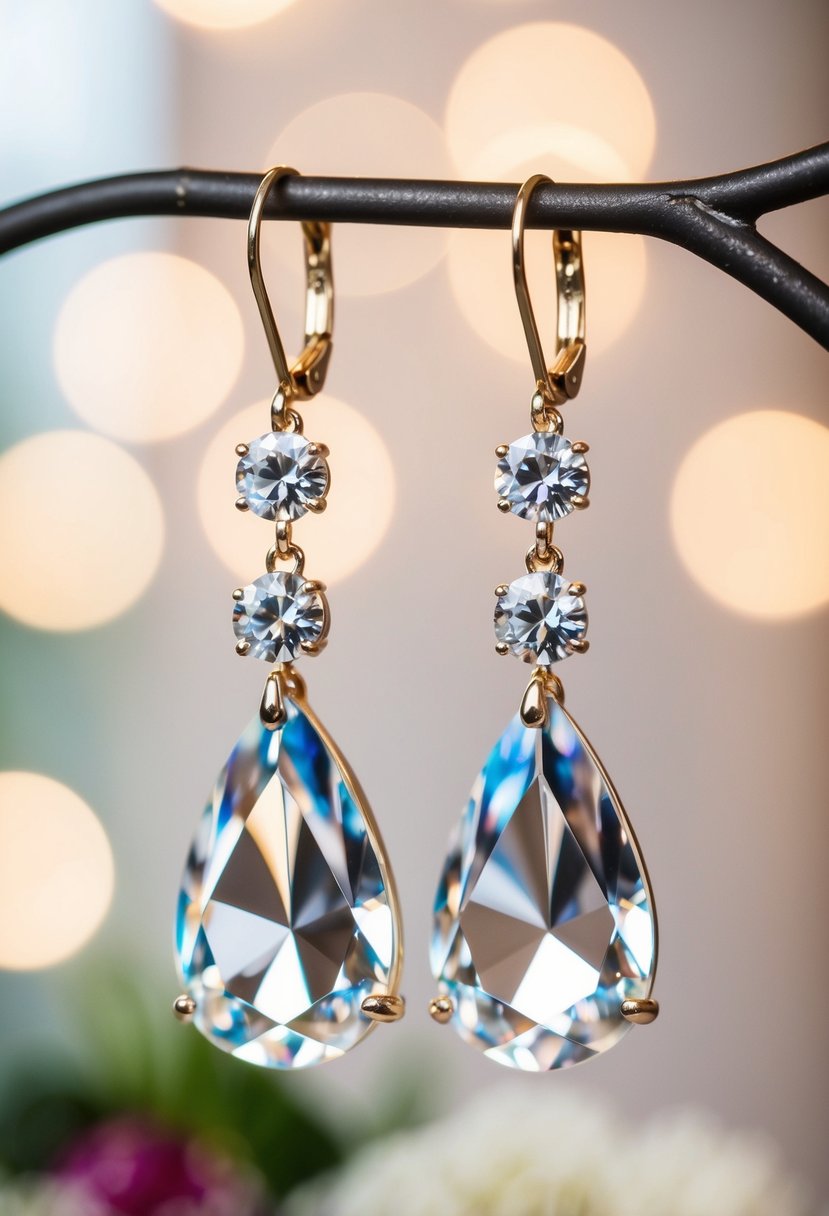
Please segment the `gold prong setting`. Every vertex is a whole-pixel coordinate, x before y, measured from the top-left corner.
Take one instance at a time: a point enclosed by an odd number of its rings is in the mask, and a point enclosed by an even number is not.
[[[197,1005],[195,999],[188,994],[182,994],[177,997],[173,1003],[172,1010],[176,1019],[184,1023],[192,1021],[197,1009]]]
[[[391,1023],[401,1020],[405,1013],[405,999],[400,995],[388,993],[389,994],[373,994],[363,999],[361,1006],[362,1013],[371,1020],[378,1023]]]
[[[567,657],[572,653],[586,651],[587,614],[583,594],[583,584],[570,582],[551,570],[534,570],[513,581],[502,592],[500,584],[494,615],[495,630],[497,642],[496,649],[499,654],[511,653],[524,660],[546,667]]]
[[[505,513],[511,512],[524,519],[552,523],[587,505],[591,477],[585,457],[587,445],[583,443],[573,444],[556,430],[536,429],[507,445],[499,445],[496,449],[497,463],[495,477],[495,490],[498,497],[498,509]]]
[[[564,705],[564,690],[559,678],[543,667],[536,667],[525,690],[520,709],[520,717],[524,726],[534,729],[545,728],[549,720],[548,701],[550,697],[560,705]]]
[[[623,1001],[621,1005],[621,1014],[629,1022],[639,1025],[647,1025],[653,1023],[658,1016],[660,1010],[658,1001],[652,998],[643,998],[641,999],[631,999]]]
[[[322,583],[305,579],[300,573],[274,569],[261,576],[241,590],[241,595],[234,594],[233,626],[238,638],[237,653],[244,656],[249,655],[270,663],[288,663],[302,655],[314,655],[320,653],[326,641],[330,623],[330,614]]]
[[[521,702],[520,711],[521,720],[525,727],[536,729],[540,729],[546,726],[548,718],[547,711],[547,698],[543,680],[537,674],[539,669],[536,669],[527,686]]]
[[[309,511],[320,512],[330,485],[330,474],[327,462],[328,449],[326,445],[309,441],[298,428],[272,431],[236,448],[239,459],[236,472],[237,508],[243,511],[249,510],[261,518],[271,521],[295,521]]]
[[[327,639],[321,637],[314,642],[304,641],[300,643],[300,649],[302,654],[314,657],[320,654],[324,650],[327,645]]]
[[[437,1023],[441,1025],[445,1025],[449,1023],[453,1016],[455,1009],[453,1001],[447,995],[440,995],[435,997],[429,1002],[428,1011],[431,1018]]]
[[[280,669],[274,669],[267,677],[260,704],[259,714],[260,720],[265,728],[270,731],[280,729],[287,720],[287,713],[284,703],[284,691],[282,685],[282,674]]]

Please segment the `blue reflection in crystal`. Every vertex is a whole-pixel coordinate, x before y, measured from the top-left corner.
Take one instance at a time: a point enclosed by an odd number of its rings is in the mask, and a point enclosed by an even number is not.
[[[282,729],[269,732],[256,716],[234,747],[204,812],[185,866],[176,921],[176,948],[182,981],[197,1003],[194,1023],[212,1042],[240,1058],[269,1067],[294,1069],[338,1057],[365,1036],[374,1024],[359,1010],[364,997],[387,990],[399,936],[380,866],[351,777],[326,744],[307,712],[286,698],[287,721]]]
[[[534,1072],[578,1063],[612,1046],[630,1027],[621,1014],[621,1002],[649,995],[655,962],[655,917],[644,870],[622,809],[592,749],[561,706],[550,699],[547,724],[542,730],[526,728],[517,715],[494,747],[473,788],[467,807],[452,841],[436,897],[431,959],[440,990],[454,1001],[453,1025],[460,1035],[500,1063]]]

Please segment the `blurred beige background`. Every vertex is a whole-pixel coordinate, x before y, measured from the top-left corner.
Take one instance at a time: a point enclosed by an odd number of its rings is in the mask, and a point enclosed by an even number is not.
[[[486,1083],[608,1092],[626,1115],[692,1102],[776,1137],[790,1163],[827,1190],[825,968],[827,482],[826,354],[790,323],[719,272],[675,248],[625,237],[588,239],[588,366],[582,393],[567,415],[568,432],[591,443],[592,509],[560,530],[569,572],[590,585],[591,652],[562,669],[570,709],[594,743],[624,798],[649,863],[661,920],[660,1020],[587,1067],[557,1076],[507,1076],[427,1019],[429,913],[446,840],[484,757],[517,705],[528,670],[493,655],[492,586],[521,572],[527,530],[495,511],[492,448],[525,432],[531,383],[512,296],[508,236],[343,228],[333,234],[339,293],[330,397],[306,410],[307,433],[331,445],[334,486],[326,519],[298,526],[310,573],[331,583],[332,635],[326,655],[305,669],[314,706],[349,758],[372,799],[400,882],[406,925],[408,1018],[333,1067],[289,1079],[294,1089],[335,1097],[343,1086],[364,1102],[420,1052],[448,1104]],[[96,954],[136,959],[175,996],[169,929],[181,865],[206,792],[259,699],[265,669],[234,656],[228,604],[239,575],[259,574],[269,529],[234,513],[232,443],[223,466],[211,447],[240,411],[270,396],[273,373],[247,281],[243,225],[229,221],[126,221],[63,236],[1,262],[3,439],[8,448],[45,429],[102,433],[130,454],[130,500],[104,449],[89,450],[83,478],[113,527],[76,550],[77,528],[58,543],[49,528],[73,503],[48,478],[0,480],[5,529],[24,538],[3,562],[3,769],[43,773],[79,793],[105,828],[114,861],[113,903],[97,935],[60,965],[33,970],[24,945],[2,977],[2,1058],[62,1032],[63,993]],[[296,0],[259,25],[221,31],[183,22],[148,2],[2,5],[6,31],[0,157],[7,199],[86,177],[176,164],[251,171],[287,159],[304,172],[515,179],[535,169],[566,180],[665,179],[723,172],[790,153],[825,138],[827,8],[818,2],[623,6],[597,0],[573,8],[530,0],[455,0],[391,6],[375,0]],[[296,225],[268,235],[269,282],[286,344],[296,346],[301,323],[300,246]],[[80,279],[109,258],[153,252],[181,255],[219,281],[185,280],[167,264],[139,291],[133,265],[119,313],[117,281],[72,298]],[[829,274],[826,201],[763,220],[762,229],[819,274]],[[717,424],[759,411],[783,411],[782,418],[746,424],[724,460]],[[545,249],[533,240],[534,283],[547,292]],[[350,570],[341,553],[365,532],[360,565]],[[87,561],[86,593],[60,606]],[[34,447],[22,463],[31,478],[39,460]]]

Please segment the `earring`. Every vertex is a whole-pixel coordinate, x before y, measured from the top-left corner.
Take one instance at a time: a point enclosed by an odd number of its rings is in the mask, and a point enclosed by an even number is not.
[[[461,1037],[501,1064],[533,1072],[578,1064],[615,1044],[633,1023],[653,1022],[659,1006],[651,996],[656,967],[657,941],[656,913],[642,856],[621,803],[595,751],[565,709],[561,683],[551,665],[588,648],[584,585],[564,578],[562,552],[553,542],[553,523],[588,505],[587,444],[566,440],[558,407],[578,394],[585,363],[585,299],[580,232],[553,232],[558,308],[557,360],[548,371],[531,305],[524,267],[524,217],[535,187],[549,177],[531,177],[518,192],[512,223],[513,268],[516,293],[536,381],[531,407],[532,433],[498,449],[495,482],[499,509],[535,523],[535,540],[526,555],[526,574],[495,589],[496,651],[536,664],[518,712],[492,750],[472,790],[467,808],[452,840],[436,896],[431,961],[440,992],[429,1008],[436,1021],[452,1024]]]
[[[176,955],[185,993],[173,1004],[176,1015],[193,1023],[211,1042],[241,1059],[272,1068],[299,1068],[336,1058],[362,1040],[376,1023],[401,1018],[405,1004],[397,991],[402,965],[402,933],[393,878],[368,802],[342,754],[308,706],[304,682],[294,669],[294,660],[324,649],[330,615],[322,582],[304,578],[304,553],[292,536],[292,524],[307,512],[323,511],[329,486],[328,448],[305,438],[296,404],[310,399],[322,388],[331,352],[333,296],[329,225],[303,222],[307,283],[306,346],[296,363],[289,368],[263,281],[259,251],[261,215],[272,185],[294,169],[278,166],[265,175],[255,195],[248,228],[248,259],[251,281],[276,371],[278,387],[271,406],[271,432],[237,447],[237,507],[275,523],[276,538],[266,557],[266,573],[233,593],[236,652],[275,664],[266,680],[259,711],[234,747],[209,799],[185,865],[176,919]]]

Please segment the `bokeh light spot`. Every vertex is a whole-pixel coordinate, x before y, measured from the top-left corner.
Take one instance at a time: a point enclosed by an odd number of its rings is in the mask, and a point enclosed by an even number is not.
[[[553,119],[542,122],[528,117],[522,126],[493,131],[477,165],[475,176],[520,182],[541,171],[556,180],[590,182],[626,180],[632,174],[622,155],[600,135]],[[448,238],[448,273],[456,304],[474,331],[499,354],[529,365],[526,344],[512,288],[511,245],[503,233],[460,229]],[[582,236],[587,294],[587,342],[589,357],[607,350],[631,328],[644,300],[647,275],[646,241],[638,235],[586,231]],[[555,281],[549,233],[528,231],[525,244],[527,274],[546,355],[551,363],[555,355],[556,311]],[[571,31],[577,27],[540,27]]]
[[[164,524],[161,502],[151,479],[134,458],[109,439],[79,431],[52,431],[31,436],[6,451],[0,458],[0,516],[5,521],[0,533],[0,608],[26,625],[48,630],[69,631],[95,627],[120,615],[140,597],[155,575],[163,548]]]
[[[695,443],[682,462],[675,479],[671,504],[671,521],[676,548],[691,577],[714,599],[739,613],[769,619],[795,617],[829,602],[829,429],[807,417],[783,411],[769,410],[740,414],[710,429]]]
[[[296,0],[155,0],[158,7],[175,19],[189,25],[212,30],[226,30],[247,28],[269,20],[293,4]]]
[[[299,540],[306,553],[306,574],[330,584],[340,581],[362,566],[379,546],[391,522],[395,497],[395,480],[391,457],[380,435],[364,416],[347,404],[326,395],[318,395],[305,410],[305,434],[330,446],[331,489],[325,514],[305,517],[300,522]],[[221,428],[207,449],[198,482],[199,513],[210,544],[237,580],[247,583],[264,571],[264,555],[273,541],[273,526],[234,509],[236,464],[235,445],[266,433],[269,427],[269,402],[263,401],[244,409]]]
[[[533,160],[534,169],[565,180],[595,180],[591,174],[607,179],[615,162],[621,161],[625,177],[642,177],[651,159],[657,134],[654,109],[647,87],[635,67],[617,46],[590,30],[567,23],[537,22],[506,29],[476,49],[463,64],[451,89],[446,115],[447,140],[458,169],[466,177],[504,179],[506,169],[522,161]]]
[[[295,164],[303,173],[330,176],[365,177],[451,178],[451,164],[442,130],[424,111],[402,99],[379,93],[351,93],[327,98],[299,114],[282,130],[268,154],[267,164]],[[440,229],[347,225],[337,226],[333,246],[334,268],[338,296],[368,296],[398,289],[421,278],[444,256],[447,235]],[[295,281],[294,293],[301,299],[302,268],[292,224],[266,224],[264,237]]]
[[[449,243],[448,272],[453,296],[466,321],[484,342],[504,356],[525,364],[531,381],[529,357],[513,289],[511,251],[508,233],[483,231],[459,231],[452,234]],[[636,235],[586,232],[582,236],[586,283],[587,359],[604,351],[629,330],[643,302],[647,275],[647,258],[644,238]],[[529,231],[525,240],[525,256],[534,309],[548,363],[555,359],[556,289],[550,233]]]
[[[113,858],[107,835],[91,809],[70,788],[48,777],[30,772],[1,772],[0,777],[0,967],[18,970],[40,969],[64,960],[79,951],[99,928],[110,906],[114,885]]]
[[[212,273],[193,261],[164,252],[144,252],[115,257],[95,267],[76,284],[63,304],[58,320],[54,344],[56,374],[61,387],[76,414],[94,428],[121,440],[141,442],[165,440],[190,430],[210,416],[224,400],[238,376],[243,354],[243,328],[239,311],[230,293]]]

